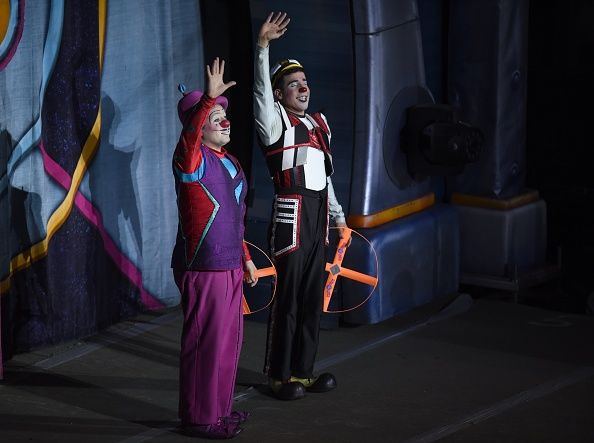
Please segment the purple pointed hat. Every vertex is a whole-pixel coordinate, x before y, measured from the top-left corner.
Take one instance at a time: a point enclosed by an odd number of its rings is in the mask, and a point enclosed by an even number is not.
[[[201,98],[204,94],[204,92],[199,90],[194,90],[190,92],[186,92],[186,87],[182,84],[178,85],[178,89],[184,96],[179,100],[177,107],[179,119],[183,122],[184,114],[200,101]],[[228,106],[228,102],[227,98],[221,95],[215,99],[215,104],[219,104],[226,110]]]

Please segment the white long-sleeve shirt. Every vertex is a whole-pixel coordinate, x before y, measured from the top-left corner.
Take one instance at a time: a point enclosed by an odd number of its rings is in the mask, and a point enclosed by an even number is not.
[[[283,124],[279,102],[275,102],[269,75],[269,49],[256,45],[254,83],[254,112],[257,132],[263,145],[269,146],[278,141],[283,134]],[[327,185],[328,193],[329,214],[337,223],[345,223],[345,217],[341,206],[337,200],[331,179],[326,174],[323,152],[317,149],[307,149],[307,157],[303,163],[305,178],[306,188],[316,191],[323,190]],[[311,121],[306,117],[300,117],[301,122],[311,129]]]

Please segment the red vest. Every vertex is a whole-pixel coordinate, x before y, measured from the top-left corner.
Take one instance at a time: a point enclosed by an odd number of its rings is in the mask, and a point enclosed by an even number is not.
[[[300,149],[318,149],[324,152],[326,176],[330,176],[333,170],[329,139],[330,130],[320,112],[305,116],[314,127],[311,131],[299,118],[289,113],[277,101],[276,106],[280,108],[283,125],[283,131],[281,137],[271,145],[262,147],[270,174],[277,190],[281,188],[305,187],[305,180],[303,170],[303,159],[307,157],[300,155]]]

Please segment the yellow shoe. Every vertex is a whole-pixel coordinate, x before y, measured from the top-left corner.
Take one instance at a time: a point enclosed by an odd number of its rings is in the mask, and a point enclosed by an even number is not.
[[[327,392],[336,388],[337,384],[335,377],[329,373],[323,373],[316,377],[310,378],[303,378],[291,377],[289,382],[296,382],[301,383],[308,392],[316,392],[318,393]]]
[[[297,382],[302,384],[305,388],[309,388],[310,387],[317,381],[318,377],[308,378],[300,378],[292,376],[290,378],[290,382]]]

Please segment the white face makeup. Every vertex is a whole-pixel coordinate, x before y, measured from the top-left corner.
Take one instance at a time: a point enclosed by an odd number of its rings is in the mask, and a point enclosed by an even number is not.
[[[304,72],[296,72],[285,76],[282,80],[283,88],[277,91],[279,102],[289,111],[296,114],[301,115],[305,113],[309,105],[310,91],[305,74]]]
[[[230,123],[226,116],[226,112],[220,104],[216,104],[212,109],[202,130],[202,143],[203,143],[213,149],[219,150],[230,141]]]

